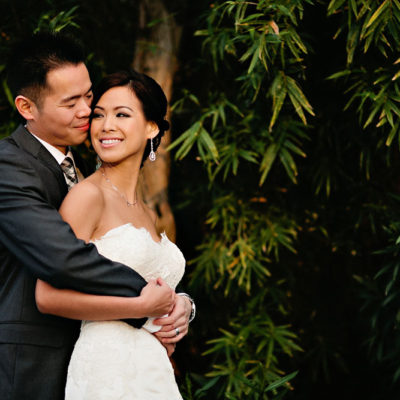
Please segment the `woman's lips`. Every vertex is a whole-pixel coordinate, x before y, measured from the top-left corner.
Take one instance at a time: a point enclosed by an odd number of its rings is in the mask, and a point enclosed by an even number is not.
[[[122,139],[116,138],[109,138],[105,139],[100,139],[99,141],[102,147],[112,147],[122,142]]]

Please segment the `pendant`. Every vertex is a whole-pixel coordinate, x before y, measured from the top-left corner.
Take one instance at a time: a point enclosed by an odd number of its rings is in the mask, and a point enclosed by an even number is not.
[[[152,163],[153,162],[156,160],[156,155],[154,151],[151,151],[149,155],[149,159]]]

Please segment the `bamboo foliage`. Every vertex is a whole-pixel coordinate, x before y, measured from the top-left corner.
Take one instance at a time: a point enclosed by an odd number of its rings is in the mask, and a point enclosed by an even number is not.
[[[278,393],[264,390],[284,373],[279,367],[280,354],[290,358],[302,349],[296,344],[297,336],[288,324],[277,323],[265,308],[266,304],[273,304],[276,290],[281,291],[276,274],[276,266],[282,254],[296,254],[296,244],[299,227],[293,216],[285,213],[271,201],[274,196],[267,196],[267,179],[278,168],[288,182],[296,184],[298,177],[298,160],[307,157],[303,146],[310,140],[307,131],[309,117],[314,115],[313,109],[301,87],[305,68],[303,56],[307,55],[308,49],[296,28],[303,15],[303,6],[311,1],[233,1],[220,1],[213,3],[204,21],[205,27],[196,31],[196,36],[202,40],[203,56],[212,67],[213,80],[219,83],[204,96],[185,90],[173,106],[174,115],[192,115],[190,126],[168,148],[174,150],[176,161],[194,157],[201,161],[207,173],[211,197],[205,227],[207,233],[197,249],[198,256],[189,262],[194,267],[191,277],[191,284],[194,289],[200,285],[212,298],[220,296],[242,300],[249,306],[230,311],[231,320],[226,327],[221,327],[219,337],[210,340],[204,355],[215,360],[207,376],[211,379],[197,393],[199,397],[207,391],[215,391],[211,395],[229,398],[269,399]],[[285,314],[285,307],[277,300],[276,308]],[[286,381],[280,389],[282,394],[291,385]],[[242,192],[242,187],[252,188],[248,193]],[[252,305],[247,304],[254,297]]]
[[[328,7],[328,15],[341,14],[348,24],[343,23],[336,33],[336,37],[347,29],[347,69],[334,74],[329,78],[333,79],[346,78],[349,83],[348,90],[350,97],[346,107],[355,106],[363,127],[366,128],[373,124],[386,136],[386,145],[390,146],[399,135],[400,102],[398,81],[397,80],[400,75],[398,54],[400,49],[400,2],[396,0],[375,1],[337,0],[332,0]]]
[[[199,118],[177,139],[173,142],[169,149],[180,146],[175,155],[178,160],[186,156],[196,143],[202,161],[208,164],[208,170],[213,178],[222,170],[226,179],[230,170],[236,175],[240,161],[260,164],[260,184],[262,185],[275,161],[281,162],[291,179],[295,182],[296,170],[295,155],[306,156],[301,147],[305,134],[294,120],[289,128],[292,134],[276,143],[275,130],[281,130],[277,124],[278,118],[283,109],[290,113],[290,105],[304,126],[307,125],[306,114],[314,115],[312,108],[301,88],[299,82],[293,76],[302,77],[304,67],[302,56],[307,53],[307,48],[295,29],[303,11],[302,2],[297,1],[273,2],[262,1],[255,3],[244,1],[224,1],[214,5],[207,19],[207,29],[197,30],[196,35],[203,38],[203,50],[209,54],[216,73],[220,71],[222,63],[232,62],[231,70],[236,69],[229,78],[239,83],[235,87],[236,93],[220,93],[219,98],[210,98],[206,106],[202,106],[194,94],[188,93],[175,104],[174,108],[177,112],[184,107],[184,101],[194,102],[198,105]],[[267,128],[264,134],[269,145],[266,147],[242,138],[255,128],[250,124],[254,121],[253,105],[264,104],[263,120]],[[232,125],[226,125],[226,120],[232,116],[238,120],[238,131],[227,134]],[[230,147],[228,143],[240,143],[240,150]],[[235,140],[231,140],[231,134]]]

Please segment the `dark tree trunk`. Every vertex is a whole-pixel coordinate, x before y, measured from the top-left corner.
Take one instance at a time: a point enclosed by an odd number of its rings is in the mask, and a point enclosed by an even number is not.
[[[171,99],[173,79],[177,64],[177,52],[181,30],[175,23],[174,19],[167,11],[162,0],[142,0],[140,4],[140,33],[137,43],[133,65],[134,69],[146,73],[157,81],[163,89],[169,101]],[[174,241],[176,237],[176,231],[174,217],[168,201],[168,188],[170,168],[170,156],[166,149],[171,141],[170,131],[168,131],[162,141],[157,153],[157,159],[154,163],[146,162],[142,173],[140,185],[142,194],[147,204],[158,212],[157,228],[160,232],[165,231],[170,239]]]

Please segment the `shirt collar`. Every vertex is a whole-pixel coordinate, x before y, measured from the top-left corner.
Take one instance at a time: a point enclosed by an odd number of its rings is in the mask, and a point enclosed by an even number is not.
[[[31,132],[27,131],[33,136],[46,148],[60,165],[67,156],[71,158],[75,167],[75,162],[73,156],[73,155],[69,147],[68,146],[68,151],[66,155],[63,153],[58,149],[52,145],[45,141],[40,138]]]

